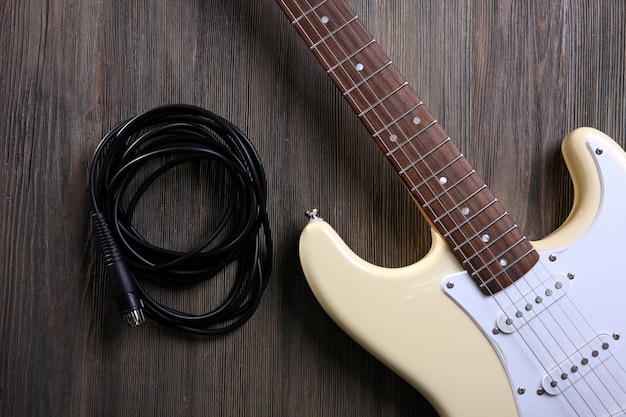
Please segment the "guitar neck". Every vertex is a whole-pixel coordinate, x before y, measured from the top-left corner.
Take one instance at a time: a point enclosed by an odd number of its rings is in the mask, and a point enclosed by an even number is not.
[[[404,183],[428,220],[444,238],[460,263],[485,295],[493,294],[506,287],[527,273],[538,260],[538,254],[431,113],[365,27],[352,9],[342,0],[276,0],[329,76],[339,89]]]

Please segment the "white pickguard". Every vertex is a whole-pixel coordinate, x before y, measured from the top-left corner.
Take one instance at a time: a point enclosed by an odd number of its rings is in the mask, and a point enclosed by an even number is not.
[[[484,296],[466,273],[455,274],[442,281],[442,288],[477,324],[496,350],[508,375],[517,403],[519,415],[524,417],[553,416],[626,416],[626,321],[626,280],[624,264],[626,249],[622,242],[626,234],[626,172],[621,155],[613,155],[614,149],[602,149],[602,143],[589,141],[587,147],[597,166],[601,182],[601,204],[592,226],[578,239],[568,246],[542,253],[540,262],[527,275],[511,286],[491,297]]]

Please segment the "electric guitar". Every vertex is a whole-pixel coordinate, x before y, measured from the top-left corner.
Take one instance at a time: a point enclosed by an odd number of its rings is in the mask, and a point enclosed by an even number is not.
[[[470,417],[539,416],[626,416],[626,301],[626,279],[623,275],[623,248],[616,244],[626,233],[626,153],[604,133],[585,127],[574,131],[563,141],[563,152],[576,192],[571,214],[557,231],[540,241],[530,243],[347,4],[340,0],[277,0],[279,4],[401,178],[432,227],[433,245],[425,259],[405,268],[384,269],[357,258],[330,226],[312,212],[300,240],[301,264],[313,292],[329,315],[353,338],[422,393],[442,416]]]

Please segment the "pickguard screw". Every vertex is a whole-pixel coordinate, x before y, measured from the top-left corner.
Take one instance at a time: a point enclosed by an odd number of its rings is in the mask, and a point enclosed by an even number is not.
[[[549,260],[552,262],[556,261],[557,258],[556,255],[552,254],[549,256]]]
[[[613,335],[613,339],[615,340],[619,340],[620,338],[620,334],[618,333],[614,333]]]
[[[603,149],[601,148],[597,148],[595,151],[596,154],[598,155],[602,155],[603,151]]]
[[[450,289],[454,288],[454,285],[456,285],[452,282],[448,282],[446,285],[447,288]]]
[[[496,328],[493,328],[492,332],[495,336],[496,335],[500,333],[500,329]]]
[[[517,391],[519,395],[520,394],[521,395],[525,393],[526,391],[527,390],[523,387],[519,387]]]
[[[544,389],[540,388],[537,391],[537,395],[544,395],[545,393]]]
[[[570,272],[570,273],[567,274],[568,279],[572,280],[573,279],[575,278],[575,274]]]

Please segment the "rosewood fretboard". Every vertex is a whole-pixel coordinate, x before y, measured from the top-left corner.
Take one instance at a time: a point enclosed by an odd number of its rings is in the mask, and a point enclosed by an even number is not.
[[[348,102],[403,181],[430,222],[445,239],[458,260],[485,294],[492,294],[506,287],[529,271],[539,258],[538,254],[436,120],[349,6],[341,0],[276,0],[284,12]]]

